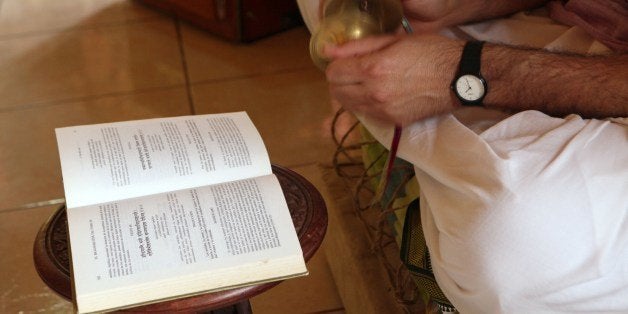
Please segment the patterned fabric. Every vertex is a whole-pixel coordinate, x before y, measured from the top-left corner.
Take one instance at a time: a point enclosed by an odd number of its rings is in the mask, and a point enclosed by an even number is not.
[[[442,312],[455,312],[455,308],[447,298],[437,284],[431,267],[429,253],[422,230],[418,198],[419,194],[419,187],[414,175],[414,169],[412,165],[403,159],[397,158],[394,162],[394,166],[389,183],[380,201],[381,204],[392,204],[394,212],[388,219],[395,235],[400,249],[400,258],[409,271],[426,304],[431,301],[435,302]],[[370,143],[362,146],[363,161],[369,172],[374,178],[371,184],[373,188],[378,186],[378,178],[377,174],[382,173],[385,163],[387,153],[386,148],[374,140],[372,136],[365,128],[361,127],[360,131],[363,143]]]
[[[404,222],[403,233],[400,254],[401,259],[409,270],[415,282],[432,301],[436,302],[442,312],[454,312],[455,308],[446,297],[436,282],[431,265],[429,253],[425,240],[421,224],[419,200],[417,199],[408,205]]]

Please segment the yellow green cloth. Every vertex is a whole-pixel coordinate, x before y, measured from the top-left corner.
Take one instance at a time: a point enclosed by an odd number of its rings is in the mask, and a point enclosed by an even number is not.
[[[390,204],[394,211],[387,217],[393,230],[396,241],[400,248],[400,259],[405,264],[425,301],[434,301],[443,312],[452,312],[456,310],[443,293],[436,282],[431,267],[428,249],[423,234],[420,217],[420,210],[419,201],[420,187],[415,177],[412,165],[404,160],[396,158],[388,185],[379,204]],[[380,175],[385,168],[388,152],[384,146],[375,141],[373,136],[362,126],[360,130],[363,142],[362,151],[363,161],[368,173],[373,179],[369,183],[374,191],[378,187]]]

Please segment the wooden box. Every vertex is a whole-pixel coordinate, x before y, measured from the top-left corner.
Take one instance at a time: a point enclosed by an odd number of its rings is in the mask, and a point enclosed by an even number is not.
[[[301,24],[302,21],[296,0],[137,0],[141,3],[168,13],[214,34],[231,41],[246,42],[252,41]]]

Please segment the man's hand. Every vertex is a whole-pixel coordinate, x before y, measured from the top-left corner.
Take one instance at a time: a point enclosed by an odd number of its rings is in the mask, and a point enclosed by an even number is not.
[[[329,47],[324,51],[334,61],[328,66],[326,73],[332,98],[338,101],[348,110],[399,125],[405,125],[430,116],[453,111],[457,105],[449,87],[456,72],[462,48],[463,42],[433,35],[425,36],[390,36],[373,37],[351,42],[338,47]]]

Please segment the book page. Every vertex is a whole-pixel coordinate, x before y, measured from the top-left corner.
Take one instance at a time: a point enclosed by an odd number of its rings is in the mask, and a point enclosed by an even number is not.
[[[71,208],[176,190],[247,178],[271,173],[269,158],[261,137],[245,112],[232,113],[154,119],[71,127],[56,129],[67,207]]]
[[[68,220],[72,253],[73,271],[79,306],[81,297],[136,285],[143,285],[181,276],[192,276],[196,273],[214,272],[249,263],[272,263],[273,259],[295,256],[302,258],[301,248],[279,183],[275,175],[269,175],[198,188],[189,189],[79,208],[68,209]],[[246,283],[246,272],[242,272],[244,279],[233,275],[231,285]],[[206,289],[214,288],[210,281]]]

